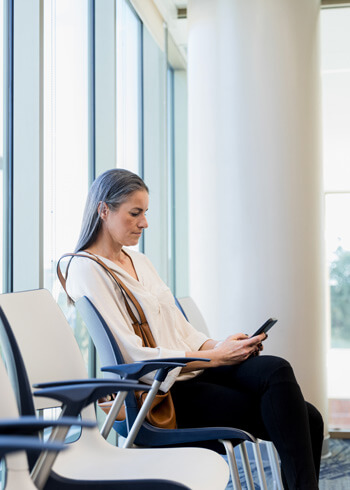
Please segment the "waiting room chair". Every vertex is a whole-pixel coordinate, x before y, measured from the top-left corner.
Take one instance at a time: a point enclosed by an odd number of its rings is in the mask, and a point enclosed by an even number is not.
[[[187,320],[198,330],[204,333],[209,337],[210,333],[203,316],[197,305],[191,297],[184,297],[182,298],[175,298],[176,304]],[[274,489],[279,490],[283,490],[283,485],[281,475],[278,455],[276,449],[271,441],[259,441],[259,444],[264,443],[266,447],[268,458],[273,480]],[[256,454],[257,446],[253,444],[253,449],[255,460],[260,460],[260,454]],[[262,485],[262,475],[259,474],[260,485]],[[259,468],[259,462],[256,467]]]
[[[154,447],[182,445],[198,445],[204,442],[208,447],[220,451],[219,447],[223,444],[228,458],[234,489],[240,489],[241,487],[232,441],[236,441],[236,445],[244,441],[258,442],[253,436],[239,429],[220,427],[166,430],[155,427],[144,421],[142,425],[136,428],[136,438],[132,437],[136,445],[142,447]],[[116,340],[99,311],[88,298],[82,297],[76,303],[76,307],[84,320],[103,366],[102,371],[115,372],[113,367],[125,363]],[[135,428],[135,423],[138,413],[138,408],[134,394],[131,392],[125,397],[126,421],[115,421],[115,411],[109,413],[106,422],[107,430],[103,431],[104,436],[108,435],[109,429],[113,426],[117,433],[126,438],[126,446],[130,444],[130,438],[129,426]],[[250,470],[249,463],[245,447],[242,446],[242,456],[248,489],[254,489],[254,484]],[[260,465],[258,469],[263,481],[264,475],[262,462],[260,458]]]
[[[37,437],[37,433],[45,428],[60,424],[57,421],[39,420],[35,417],[19,417],[18,409],[14,393],[4,365],[0,357],[0,385],[2,394],[0,404],[0,460],[3,460],[2,469],[3,474],[1,480],[5,482],[5,490],[37,490],[30,476],[26,452],[34,452],[35,454],[45,451],[52,451],[56,452],[68,448],[64,444],[57,442],[50,443],[44,442]],[[65,423],[72,424],[78,421],[66,419]]]
[[[96,490],[115,489],[169,490],[184,488],[198,490],[226,489],[229,473],[226,462],[213,451],[197,448],[141,449],[134,450],[118,448],[108,443],[100,434],[97,428],[88,431],[83,428],[78,440],[70,444],[70,450],[59,454],[56,459],[45,489],[74,488],[86,489],[92,487]],[[8,339],[14,360],[12,374],[16,381],[28,377],[28,386],[40,384],[46,388],[38,393],[47,396],[51,388],[53,397],[57,397],[56,388],[63,389],[62,401],[67,394],[61,384],[62,380],[74,380],[67,389],[72,397],[78,396],[79,380],[88,385],[86,368],[72,331],[62,312],[49,292],[45,290],[36,290],[17,293],[0,295],[0,328]],[[35,397],[35,409],[52,408],[58,403],[51,398]],[[96,420],[95,409],[90,404],[81,411],[82,420]],[[28,406],[32,393],[22,386],[19,394],[22,406]],[[109,392],[113,392],[112,381],[100,379],[101,385],[105,384]],[[136,382],[130,382],[134,390]],[[115,391],[123,388],[119,386]]]
[[[29,471],[25,451],[56,451],[64,449],[64,445],[56,443],[45,443],[36,438],[31,437],[7,435],[8,436],[0,436],[0,460],[2,460],[4,465],[1,470],[5,474],[1,476],[1,480],[5,483],[1,487],[2,489],[11,490],[37,490],[37,489],[32,480]]]

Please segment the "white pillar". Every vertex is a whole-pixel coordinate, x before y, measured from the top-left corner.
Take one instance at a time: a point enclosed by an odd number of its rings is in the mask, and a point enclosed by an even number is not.
[[[271,315],[279,319],[265,344],[265,352],[285,357],[292,363],[306,398],[313,403],[326,415],[325,361],[322,178],[320,151],[319,64],[319,0],[188,0],[189,161],[190,217],[190,281],[191,293],[204,315],[214,338],[222,338],[234,332],[251,333]]]

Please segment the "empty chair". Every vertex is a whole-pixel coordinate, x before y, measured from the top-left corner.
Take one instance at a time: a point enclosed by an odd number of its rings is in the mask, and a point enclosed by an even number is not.
[[[27,457],[25,451],[34,451],[39,452],[43,450],[50,450],[57,451],[62,449],[63,445],[58,443],[43,443],[40,439],[21,435],[21,434],[35,433],[38,429],[38,425],[34,423],[33,418],[20,418],[14,393],[2,360],[0,358],[0,383],[2,395],[0,403],[0,460],[5,456],[6,474],[6,482],[5,486],[6,490],[37,490],[30,477]],[[43,425],[49,425],[49,422]]]
[[[2,488],[8,490],[37,490],[37,488],[34,484],[29,473],[28,465],[24,451],[57,451],[63,449],[61,444],[44,443],[36,438],[24,436],[16,436],[9,435],[5,436],[0,436],[0,460],[4,459],[7,468],[1,471],[6,471],[6,475],[1,479],[5,482]]]
[[[227,486],[229,473],[227,465],[221,457],[212,451],[198,448],[142,449],[134,450],[124,449],[112,446],[101,436],[97,429],[83,430],[79,439],[70,445],[70,451],[58,454],[52,472],[45,488],[87,488],[92,485],[95,489],[116,488],[159,489],[186,488],[202,490],[223,489]],[[14,334],[10,347],[15,352],[19,345],[20,352],[15,353],[14,375],[18,377],[28,376],[30,385],[48,382],[76,379],[87,379],[87,374],[82,357],[70,327],[60,309],[49,292],[45,290],[30,291],[1,295],[0,304],[1,328]],[[56,406],[57,402],[48,398],[35,398],[35,409],[42,409]],[[94,407],[88,406],[82,412],[82,420],[95,418]],[[20,394],[23,403],[32,393],[23,393],[23,388]],[[24,371],[17,359],[21,354],[27,375]]]

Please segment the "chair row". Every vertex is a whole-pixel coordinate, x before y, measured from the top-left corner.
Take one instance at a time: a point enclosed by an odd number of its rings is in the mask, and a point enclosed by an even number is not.
[[[63,314],[49,292],[45,290],[38,290],[0,295],[0,334],[2,350],[10,377],[16,389],[17,402],[21,415],[35,417],[36,411],[59,406],[63,415],[74,417],[80,414],[82,423],[97,422],[93,401],[108,393],[135,389],[135,381],[118,381],[114,379],[89,380],[82,356],[71,329]],[[70,445],[67,451],[42,452],[40,460],[29,457],[29,469],[25,464],[25,457],[20,454],[7,454],[7,489],[27,488],[11,481],[19,473],[18,468],[24,473],[31,471],[35,487],[49,489],[89,488],[100,489],[184,489],[225,489],[229,478],[229,470],[224,460],[213,451],[199,448],[125,449],[113,446],[105,440],[96,427],[82,427],[80,437]],[[7,410],[1,402],[0,419],[15,418],[19,415],[14,402]],[[54,429],[55,441],[62,442],[67,432],[66,427],[58,427]],[[1,381],[3,399],[10,400],[11,396],[2,374]],[[150,388],[141,384],[140,389]]]
[[[181,488],[200,489],[225,489],[228,482],[229,472],[226,462],[212,450],[195,447],[184,447],[158,448],[162,446],[178,446],[218,440],[222,442],[227,452],[234,488],[241,488],[232,445],[247,440],[257,442],[253,436],[237,429],[223,428],[182,429],[168,430],[155,428],[146,422],[134,403],[135,385],[140,389],[137,379],[144,371],[159,368],[159,362],[155,365],[140,363],[130,371],[123,363],[120,351],[110,335],[108,327],[99,313],[85,297],[77,305],[86,322],[102,362],[112,374],[103,379],[88,379],[85,365],[71,329],[63,314],[49,292],[44,289],[0,295],[0,336],[3,353],[12,383],[16,388],[16,396],[21,415],[33,418],[38,410],[60,406],[62,410],[61,425],[54,426],[50,444],[38,457],[29,456],[29,466],[25,467],[23,454],[14,455],[4,442],[3,448],[12,453],[7,455],[8,480],[6,488],[28,488],[23,486],[11,486],[11,461],[17,457],[23,474],[31,475],[36,489],[84,488],[163,489]],[[114,414],[118,409],[118,405],[125,400],[127,417],[123,423],[116,422],[112,410],[103,427],[101,435],[96,426],[95,399],[112,392],[119,392],[114,408]],[[76,417],[80,414],[81,436],[65,451],[59,452],[69,427],[66,417]],[[124,448],[112,446],[105,439],[112,427],[127,439]],[[164,377],[173,366],[183,365],[184,359],[170,359],[163,363],[158,374]],[[15,402],[3,412],[0,406],[0,419],[9,418],[18,419],[19,415]],[[248,488],[254,488],[244,447],[242,446]],[[0,372],[1,387],[9,392],[4,373]],[[27,444],[34,437],[26,435]],[[137,445],[138,449],[127,449]],[[150,386],[140,386],[146,390]]]

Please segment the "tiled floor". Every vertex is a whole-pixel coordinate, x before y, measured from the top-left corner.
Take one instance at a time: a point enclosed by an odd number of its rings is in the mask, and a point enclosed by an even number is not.
[[[330,444],[331,456],[323,460],[321,464],[320,485],[320,490],[350,490],[350,439],[343,440],[339,439],[331,439]]]
[[[350,440],[332,439],[330,441],[330,446],[331,456],[322,460],[319,487],[320,490],[350,490]],[[264,460],[264,465],[268,489],[273,490],[274,488],[270,470],[268,463]],[[255,468],[254,462],[251,463],[255,488],[256,490],[260,489]],[[240,467],[238,453],[237,458],[240,472],[240,476],[242,483],[242,489],[246,490],[246,486],[244,482],[244,476],[243,471]],[[231,482],[230,482],[226,490],[232,490],[233,488]]]

